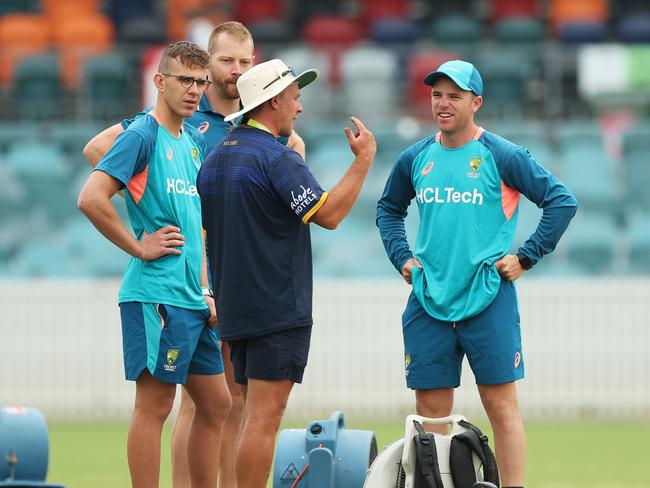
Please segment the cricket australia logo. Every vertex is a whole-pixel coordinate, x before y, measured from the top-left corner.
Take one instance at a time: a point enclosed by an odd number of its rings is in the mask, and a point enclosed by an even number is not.
[[[197,169],[200,169],[201,165],[201,162],[199,162],[198,157],[198,148],[194,147],[192,147],[191,150],[192,158],[195,165]]]
[[[481,164],[481,158],[479,157],[474,157],[476,158],[471,158],[469,161],[470,171],[467,172],[467,176],[471,178],[478,178],[480,175],[479,169]]]
[[[411,357],[409,353],[406,353],[405,356],[405,376],[408,377],[409,373],[409,367],[411,363]]]
[[[180,350],[176,348],[172,348],[167,351],[166,363],[163,368],[167,371],[174,372],[176,369],[176,365],[174,364],[179,356]]]

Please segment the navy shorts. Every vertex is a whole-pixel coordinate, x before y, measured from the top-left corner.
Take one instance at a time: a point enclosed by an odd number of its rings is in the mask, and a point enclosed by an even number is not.
[[[403,331],[405,351],[405,366],[407,386],[412,389],[453,388],[460,386],[462,361],[465,354],[475,376],[477,384],[499,384],[518,380],[524,377],[524,365],[522,353],[520,323],[516,292],[514,283],[502,279],[498,293],[492,303],[484,310],[476,316],[453,323],[440,321],[430,316],[421,306],[415,295],[411,293],[403,318]]]
[[[146,368],[152,376],[166,383],[186,383],[188,374],[211,375],[224,373],[223,364],[216,328],[208,325],[209,309],[194,310],[170,305],[134,302],[120,303],[122,327],[125,373],[126,379],[135,381]]]
[[[239,384],[247,384],[247,379],[254,379],[272,381],[288,379],[296,383],[301,383],[307,362],[311,335],[311,326],[307,326],[274,332],[266,335],[229,341],[230,351],[230,357],[233,365],[235,381]]]

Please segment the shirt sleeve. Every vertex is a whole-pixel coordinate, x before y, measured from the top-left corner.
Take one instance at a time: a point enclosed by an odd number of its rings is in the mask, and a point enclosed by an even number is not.
[[[119,135],[115,142],[94,170],[98,171],[102,171],[120,181],[126,187],[133,176],[143,171],[147,165],[153,150],[153,142],[148,140],[136,130],[127,130]]]
[[[543,210],[541,218],[536,230],[518,251],[536,263],[545,255],[553,251],[577,210],[578,202],[566,186],[545,168],[535,160],[525,148],[519,148],[509,159],[501,176],[505,184],[521,193]]]
[[[282,200],[303,223],[308,224],[311,218],[326,201],[328,194],[322,188],[300,156],[293,151],[285,151],[270,165],[268,175],[272,185]]]
[[[409,206],[416,193],[412,185],[411,171],[413,158],[411,151],[407,150],[400,155],[390,174],[381,197],[377,205],[376,221],[385,249],[390,260],[396,269],[401,274],[404,263],[413,256],[406,236],[405,225],[404,221],[407,215]]]
[[[138,118],[148,113],[152,110],[153,107],[147,107],[137,114],[132,118],[123,119],[121,123],[120,122],[121,127],[125,130]]]

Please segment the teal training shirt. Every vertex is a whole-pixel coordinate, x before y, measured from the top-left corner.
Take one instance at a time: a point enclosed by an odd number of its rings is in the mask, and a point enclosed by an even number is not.
[[[405,261],[414,256],[422,263],[423,270],[413,267],[413,291],[427,313],[440,320],[452,322],[475,316],[490,304],[498,292],[501,278],[493,264],[510,250],[516,228],[520,192],[545,211],[536,231],[519,251],[534,263],[553,250],[576,211],[577,202],[564,185],[532,158],[526,149],[479,128],[474,139],[460,148],[445,148],[439,141],[439,136],[431,136],[415,144],[402,153],[389,178],[377,210],[377,223],[389,257],[400,274]],[[404,229],[404,219],[409,205],[414,198],[419,212],[420,223],[413,253],[409,248]]]
[[[178,226],[185,239],[180,255],[167,255],[152,261],[144,261],[132,256],[126,269],[119,294],[119,303],[135,301],[167,304],[192,309],[202,309],[206,307],[200,284],[200,272],[203,256],[203,249],[200,202],[196,186],[196,178],[205,154],[205,139],[195,128],[185,123],[180,137],[175,137],[152,116],[151,113],[136,119],[118,138],[96,168],[119,180],[126,188],[125,193],[127,209],[136,238],[142,239],[145,232],[150,234],[167,225]]]

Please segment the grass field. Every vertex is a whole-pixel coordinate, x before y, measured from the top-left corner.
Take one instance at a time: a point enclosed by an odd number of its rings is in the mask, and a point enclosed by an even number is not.
[[[593,421],[588,423],[557,423],[553,424],[527,423],[528,462],[526,488],[650,488],[650,448],[647,441],[650,436],[650,423],[637,424],[604,424]],[[125,451],[127,424],[54,424],[49,425],[50,439],[50,458],[49,481],[64,484],[69,488],[118,488],[130,486]],[[346,419],[347,428],[375,431],[380,448],[402,436],[403,422],[370,424]],[[161,487],[171,487],[168,449],[163,449]],[[305,427],[305,422],[290,422],[285,427]],[[169,428],[165,429],[163,442],[166,447],[169,441]],[[490,435],[485,425],[479,425]]]

